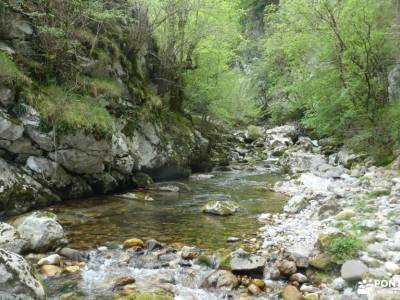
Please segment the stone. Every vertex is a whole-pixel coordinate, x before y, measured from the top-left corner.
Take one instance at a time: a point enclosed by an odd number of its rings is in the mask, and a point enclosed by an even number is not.
[[[374,291],[372,295],[370,295],[370,299],[373,300],[400,300],[400,295],[397,289],[393,290],[394,291],[382,289],[384,290],[380,290]]]
[[[50,265],[55,265],[59,266],[61,261],[61,257],[57,254],[52,254],[52,255],[45,257],[39,260],[37,264],[39,265],[37,266]]]
[[[346,288],[347,285],[345,280],[341,277],[337,277],[339,278],[335,278],[332,282],[332,286],[335,290],[342,291]]]
[[[125,286],[129,284],[135,283],[135,279],[132,277],[128,276],[125,276],[117,278],[114,284],[114,288]]]
[[[339,221],[348,220],[352,218],[356,215],[354,211],[355,210],[349,209],[345,209],[336,215],[335,219]]]
[[[231,253],[230,265],[231,269],[234,273],[247,274],[251,275],[252,274],[264,274],[264,268],[266,263],[266,259],[264,257],[252,254],[249,253],[241,249],[239,249]]]
[[[57,221],[56,215],[48,212],[35,212],[28,215],[17,218],[13,223],[16,227],[22,238],[28,241],[28,248],[33,251],[44,252],[54,249],[65,244],[66,240],[63,228]]]
[[[400,65],[395,65],[390,71],[388,77],[388,92],[390,101],[393,101],[400,100]]]
[[[202,211],[205,213],[222,216],[226,216],[231,215],[239,211],[239,207],[235,202],[231,201],[223,201],[211,200],[203,207]]]
[[[74,266],[68,266],[64,268],[64,272],[69,273],[73,273],[71,274],[78,273],[80,272],[80,267],[78,266],[72,265]]]
[[[319,300],[320,298],[318,294],[319,293],[312,293],[305,295],[303,298],[303,300]]]
[[[125,240],[123,243],[123,247],[124,249],[136,247],[143,248],[144,246],[144,242],[141,240],[136,238],[132,238],[132,239]]]
[[[61,275],[63,271],[63,270],[61,267],[53,265],[43,265],[42,267],[41,265],[40,272],[46,277],[56,277]]]
[[[181,250],[181,256],[183,259],[190,260],[195,258],[199,256],[200,254],[200,250],[197,248],[196,247],[192,247],[184,246]]]
[[[156,240],[152,239],[145,241],[144,247],[149,251],[158,250],[156,249],[161,249],[165,246],[164,245]]]
[[[308,293],[313,293],[319,290],[317,289],[319,288],[317,288],[312,285],[303,284],[300,289],[301,292]]]
[[[27,241],[21,238],[19,233],[18,232],[14,227],[9,224],[0,222],[0,248],[12,252],[19,254],[25,250],[27,245]]]
[[[262,291],[258,286],[254,284],[251,284],[248,286],[248,290],[251,294],[256,296],[260,294]]]
[[[85,175],[90,175],[103,172],[105,168],[102,157],[98,156],[90,155],[83,151],[75,149],[69,149],[67,150],[60,150],[50,153],[49,157],[61,165],[66,169],[71,172],[78,174]]]
[[[285,275],[289,276],[296,273],[297,269],[295,262],[286,260],[283,260],[277,263],[277,268],[279,269],[280,273]]]
[[[34,126],[28,125],[29,126],[25,126],[26,132],[29,138],[38,145],[40,149],[44,150],[49,152],[54,151],[55,147],[54,142],[54,132],[45,133],[41,132],[38,128]]]
[[[317,255],[309,259],[309,263],[311,266],[320,270],[327,270],[331,268],[332,262],[330,256],[324,253]]]
[[[204,283],[203,286],[210,288],[210,287],[220,289],[222,288],[233,289],[237,287],[239,283],[237,277],[229,271],[225,270],[217,270],[212,273],[206,278]]]
[[[190,187],[186,184],[179,182],[158,182],[160,183],[155,183],[150,186],[149,189],[152,190],[160,192],[185,193],[190,192],[192,192],[191,191]]]
[[[264,290],[266,288],[266,284],[264,280],[255,278],[254,280],[253,278],[252,282],[251,280],[252,284],[256,285],[259,289]]]
[[[19,255],[0,248],[0,298],[5,299],[11,299],[42,300],[46,299],[45,290],[32,267]]]
[[[251,125],[247,127],[246,138],[250,143],[258,139],[262,138],[264,134],[262,128],[261,128],[257,126]]]
[[[66,293],[61,295],[59,299],[60,300],[82,300],[82,299],[77,293],[71,292],[70,293]]]
[[[308,281],[307,276],[304,275],[300,273],[294,273],[296,274],[292,274],[289,279],[291,281],[295,281],[299,283],[304,283]]]
[[[298,194],[300,195],[296,195],[290,198],[287,203],[284,207],[284,210],[286,213],[290,213],[294,214],[299,212],[307,206],[309,202],[309,200],[307,196],[302,194]]]
[[[391,261],[386,261],[388,262],[385,262],[384,266],[387,272],[391,273],[392,274],[400,274],[400,266],[397,264]]]
[[[358,260],[348,260],[342,265],[341,270],[341,276],[345,281],[349,282],[361,280],[368,272],[368,268],[365,264]]]
[[[295,287],[291,285],[287,285],[283,290],[281,294],[283,299],[284,300],[302,300],[303,298],[303,297],[300,291]]]
[[[135,185],[140,188],[149,188],[154,182],[152,178],[148,175],[145,173],[139,172],[132,175],[132,180]]]
[[[0,111],[0,139],[14,141],[22,137],[24,130],[23,126],[22,126],[14,121],[10,121],[12,120],[5,114]]]
[[[354,164],[361,161],[365,156],[366,155],[360,154],[356,154],[350,150],[345,148],[343,148],[338,152],[337,157],[338,163],[343,165],[346,168],[350,169],[352,166]]]
[[[228,243],[234,243],[240,241],[240,238],[234,237],[228,237],[227,240]]]
[[[57,251],[58,254],[70,260],[80,262],[85,261],[88,259],[88,255],[81,251],[65,247],[66,248],[62,248]]]
[[[6,87],[0,86],[0,104],[6,107],[14,103],[15,93],[12,89]],[[0,43],[0,50],[1,48],[1,41]]]

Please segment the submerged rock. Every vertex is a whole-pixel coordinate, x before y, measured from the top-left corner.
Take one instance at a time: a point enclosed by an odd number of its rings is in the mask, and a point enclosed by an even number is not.
[[[48,212],[35,212],[31,214],[17,218],[14,222],[15,225],[22,238],[28,241],[28,248],[33,251],[44,252],[54,249],[65,244],[66,240],[63,228],[57,221],[56,215]]]
[[[24,259],[24,258],[16,254],[0,249],[0,298],[7,299],[41,300],[46,298],[45,291],[33,269]]]
[[[239,207],[235,202],[231,201],[223,201],[211,200],[204,206],[203,211],[205,213],[223,216],[231,215],[239,211]]]

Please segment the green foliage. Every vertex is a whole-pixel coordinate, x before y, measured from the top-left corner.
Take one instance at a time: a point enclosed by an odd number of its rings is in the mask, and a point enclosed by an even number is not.
[[[46,123],[62,130],[74,130],[79,129],[104,135],[111,132],[113,125],[113,120],[110,114],[98,100],[88,96],[83,96],[75,94],[59,86],[52,85],[45,88],[39,98],[35,103],[35,105],[41,114],[41,116]]]
[[[265,49],[260,70],[266,78],[266,113],[274,123],[280,124],[297,119],[306,127],[321,137],[334,135],[345,140],[351,147],[366,149],[373,154],[382,164],[390,160],[392,147],[399,137],[400,124],[398,123],[399,111],[398,104],[388,104],[387,77],[391,62],[398,52],[397,42],[391,33],[395,17],[392,0],[375,1],[371,0],[353,0],[349,1],[327,0],[312,1],[308,0],[287,0],[276,6],[270,6],[266,15],[267,31],[264,45]]]
[[[389,190],[377,190],[369,192],[368,191],[367,196],[370,198],[377,198],[382,196],[386,196],[390,195],[391,191]]]
[[[26,83],[30,83],[30,82],[29,78],[22,73],[17,66],[9,57],[5,52],[0,51],[0,82],[2,81],[10,84],[15,83],[19,84],[18,85]]]
[[[220,262],[219,265],[219,267],[220,269],[229,270],[231,269],[231,259],[230,255],[226,255],[228,256],[223,257]]]
[[[342,261],[344,260],[353,258],[357,256],[358,252],[358,251],[362,249],[363,245],[361,241],[353,237],[347,236],[343,237],[337,237],[331,240],[328,246],[328,251],[333,257],[336,261]]]

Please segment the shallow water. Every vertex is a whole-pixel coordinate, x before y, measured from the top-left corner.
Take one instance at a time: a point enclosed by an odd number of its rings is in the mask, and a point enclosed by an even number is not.
[[[51,208],[58,216],[67,233],[69,241],[69,247],[80,249],[90,249],[112,242],[120,243],[128,238],[155,239],[169,244],[177,242],[196,246],[206,250],[214,250],[227,247],[226,239],[231,236],[239,237],[255,234],[260,225],[257,220],[257,214],[268,212],[279,212],[284,205],[285,197],[279,194],[268,191],[266,184],[278,180],[280,176],[270,173],[261,166],[241,170],[235,170],[227,172],[214,172],[215,178],[197,181],[185,181],[193,191],[189,193],[168,193],[146,192],[155,201],[135,200],[128,200],[113,196],[106,196],[67,202]],[[239,213],[226,217],[215,216],[202,213],[201,208],[211,199],[229,199],[238,202],[241,208]],[[139,191],[127,191],[136,193]]]

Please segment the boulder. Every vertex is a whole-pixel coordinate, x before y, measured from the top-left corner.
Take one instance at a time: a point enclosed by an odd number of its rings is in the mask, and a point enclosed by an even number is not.
[[[19,233],[18,232],[14,227],[9,224],[0,222],[0,248],[11,252],[18,253],[18,254],[22,252],[26,249],[27,243],[27,241],[21,238]]]
[[[11,89],[7,87],[0,86],[0,104],[6,107],[14,103],[15,92]],[[0,43],[0,50],[1,48],[1,41]]]
[[[46,299],[45,291],[40,281],[32,267],[24,260],[24,258],[14,253],[9,252],[3,249],[0,249],[0,298],[5,299],[43,300]]]
[[[295,262],[286,260],[283,260],[277,263],[277,267],[281,274],[287,275],[289,276],[296,273],[297,269],[296,264]]]
[[[320,254],[310,258],[309,261],[309,265],[320,270],[325,270],[329,269],[332,265],[332,261],[330,256],[327,254],[324,253]]]
[[[253,274],[258,275],[262,275],[264,272],[264,268],[266,263],[266,259],[264,257],[252,254],[245,251],[241,249],[239,249],[231,253],[230,258],[230,266],[231,270],[235,273],[246,274],[252,275]]]
[[[181,193],[191,192],[191,190],[189,186],[184,183],[178,182],[158,182],[160,183],[155,183],[150,186],[149,189],[154,191],[161,192]]]
[[[287,285],[283,290],[281,294],[283,299],[284,300],[302,300],[303,298],[302,293],[295,287],[291,285]]]
[[[208,288],[216,288],[218,289],[223,288],[232,289],[238,286],[239,283],[237,278],[234,274],[229,271],[225,270],[218,270],[213,272],[206,278],[204,283],[202,285]]]
[[[35,212],[26,216],[22,216],[16,219],[13,223],[23,239],[27,240],[27,246],[30,250],[40,252],[45,252],[56,248],[66,243],[64,231],[61,225],[57,222],[57,218],[54,214],[47,212]]]
[[[89,175],[103,172],[105,168],[102,157],[98,156],[90,155],[83,151],[75,149],[69,149],[67,150],[59,150],[55,152],[50,153],[50,158],[58,163],[64,167],[69,171],[78,174]]]
[[[39,260],[37,264],[40,266],[47,265],[60,265],[61,261],[61,257],[57,254],[53,254]]]
[[[225,216],[231,215],[239,211],[239,207],[235,202],[231,201],[223,201],[211,200],[203,207],[202,211],[205,213],[216,215]]]
[[[136,238],[132,238],[132,239],[125,240],[123,243],[123,247],[124,249],[136,247],[143,248],[144,244],[145,243],[141,240]]]
[[[14,141],[22,137],[24,130],[23,126],[16,122],[12,120],[11,119],[11,118],[1,111],[0,112],[0,139]]]
[[[81,262],[79,261],[84,261],[88,259],[88,255],[85,253],[81,251],[65,247],[65,248],[58,249],[57,253],[62,256],[70,260],[76,261]]]
[[[285,212],[294,214],[299,212],[307,206],[309,202],[309,199],[307,195],[299,194],[300,195],[295,195],[289,199],[286,205],[284,206],[284,210]]]
[[[358,260],[348,260],[342,265],[341,270],[341,276],[344,280],[349,282],[362,280],[361,279],[368,273],[368,268],[365,264]]]
[[[152,178],[147,174],[142,172],[139,172],[132,175],[132,180],[135,185],[140,188],[148,188],[154,184],[154,182]]]

